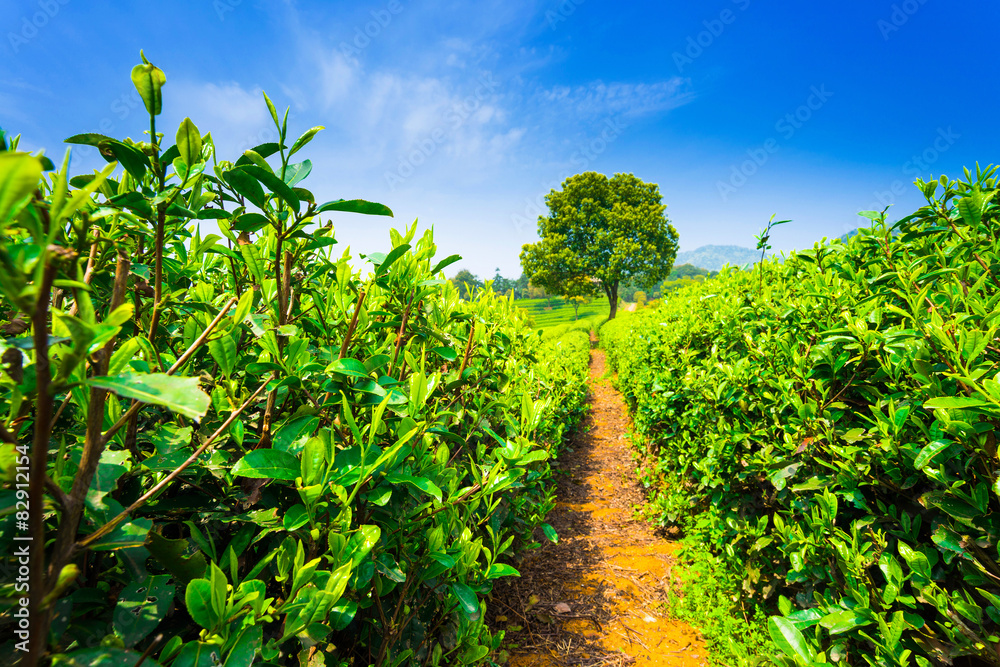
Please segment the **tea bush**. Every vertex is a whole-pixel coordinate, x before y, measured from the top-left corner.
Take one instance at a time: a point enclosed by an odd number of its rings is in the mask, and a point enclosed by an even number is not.
[[[544,327],[541,334],[543,341],[547,341],[560,338],[571,332],[582,332],[589,337],[590,331],[596,331],[607,319],[607,313],[600,313],[574,321],[548,327]]]
[[[131,75],[150,115],[145,142],[84,133],[67,141],[96,147],[110,164],[98,173],[69,177],[67,156],[58,170],[47,158],[18,151],[18,139],[0,134],[0,348],[0,435],[4,478],[0,538],[17,549],[3,587],[1,624],[9,651],[29,650],[22,664],[109,665],[241,666],[246,665],[472,665],[486,660],[502,640],[483,627],[483,604],[496,578],[515,575],[516,552],[536,545],[531,536],[553,504],[548,460],[566,429],[581,414],[589,344],[541,342],[517,314],[513,302],[485,290],[464,302],[441,270],[459,257],[436,261],[433,234],[391,230],[389,251],[359,256],[335,253],[331,211],[390,216],[387,207],[362,200],[319,201],[302,183],[313,169],[310,160],[291,161],[321,128],[311,128],[296,140],[265,95],[280,140],[247,151],[232,162],[217,159],[212,138],[185,118],[171,144],[156,130],[166,76],[144,58]]]
[[[917,181],[927,205],[891,226],[880,213],[865,213],[874,223],[846,242],[823,243],[780,261],[772,258],[748,271],[728,269],[717,278],[675,293],[658,308],[607,323],[600,333],[621,387],[634,411],[647,482],[662,523],[677,523],[724,560],[727,570],[744,573],[739,585],[747,599],[779,610],[767,623],[783,664],[932,665],[971,656],[985,664],[1000,664],[1000,512],[996,434],[1000,408],[998,321],[1000,254],[996,169],[978,170],[961,180]]]

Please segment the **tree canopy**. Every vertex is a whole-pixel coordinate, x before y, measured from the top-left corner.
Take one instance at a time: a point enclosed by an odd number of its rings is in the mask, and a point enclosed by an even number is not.
[[[619,285],[631,282],[646,287],[654,285],[670,273],[678,245],[678,234],[665,216],[658,185],[644,182],[631,174],[617,174],[611,178],[595,172],[587,172],[568,178],[562,185],[562,190],[553,190],[545,197],[550,213],[538,219],[540,242],[523,245],[521,260],[524,271],[534,284],[565,297],[604,292],[609,298],[611,319],[616,316]]]
[[[460,297],[464,299],[471,299],[475,291],[483,287],[483,282],[477,276],[467,269],[461,269],[451,280],[458,289]]]

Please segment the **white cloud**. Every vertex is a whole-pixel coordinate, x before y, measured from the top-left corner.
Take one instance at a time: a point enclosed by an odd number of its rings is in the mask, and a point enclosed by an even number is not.
[[[260,86],[249,90],[234,82],[222,83],[178,81],[170,83],[169,95],[164,94],[165,110],[171,116],[188,116],[204,133],[211,130],[220,158],[228,159],[246,149],[265,142],[276,141],[277,135],[265,103]]]
[[[351,60],[338,51],[333,50],[325,54],[319,54],[316,59],[319,69],[319,88],[321,101],[324,106],[329,107],[348,101],[354,82],[357,61]]]
[[[675,77],[665,81],[653,83],[606,83],[599,80],[586,85],[572,87],[566,86],[557,86],[541,92],[540,99],[542,104],[555,105],[562,112],[571,112],[579,116],[627,115],[631,116],[670,110],[692,101],[693,97],[688,79]]]

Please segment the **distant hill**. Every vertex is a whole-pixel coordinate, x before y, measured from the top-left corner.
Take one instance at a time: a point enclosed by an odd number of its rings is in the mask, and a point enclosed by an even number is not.
[[[727,264],[734,266],[743,266],[760,260],[760,252],[745,247],[729,245],[725,246],[711,245],[706,245],[690,251],[678,252],[674,263],[677,267],[686,264],[711,271],[717,271]]]

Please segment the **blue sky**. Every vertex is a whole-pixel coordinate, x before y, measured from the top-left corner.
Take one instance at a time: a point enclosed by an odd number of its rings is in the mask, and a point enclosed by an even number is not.
[[[240,151],[275,138],[260,90],[290,112],[293,133],[321,124],[326,127],[304,153],[316,165],[307,185],[323,200],[361,197],[385,203],[395,210],[397,228],[419,217],[421,226],[434,225],[441,254],[460,253],[474,274],[518,276],[520,245],[534,241],[543,196],[567,176],[584,171],[629,172],[659,185],[684,251],[708,244],[754,245],[754,236],[772,214],[795,221],[775,231],[775,249],[803,248],[858,226],[857,211],[893,204],[897,219],[921,204],[912,182],[916,176],[960,175],[962,167],[997,162],[995,43],[1000,4],[983,0],[846,0],[824,3],[717,0],[694,2],[602,2],[598,0],[395,0],[345,1],[173,0],[167,4],[91,0],[0,1],[0,126],[23,135],[23,146],[61,157],[66,136],[87,131],[140,138],[148,122],[128,77],[141,49],[168,77],[158,129],[171,135],[185,115],[214,136],[221,157],[235,160]],[[337,237],[355,252],[384,251],[389,242],[386,219],[336,215]],[[93,148],[74,148],[74,167],[82,173],[101,164]]]

